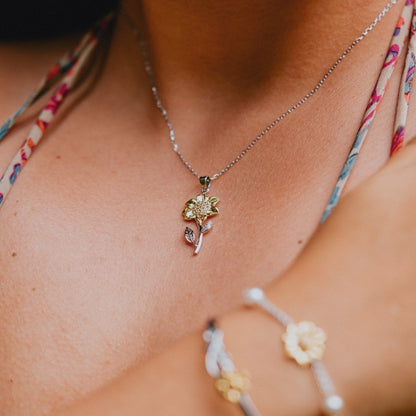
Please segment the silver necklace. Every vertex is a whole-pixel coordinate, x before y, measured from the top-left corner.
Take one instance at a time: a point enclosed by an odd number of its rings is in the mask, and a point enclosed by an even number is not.
[[[203,239],[203,235],[209,231],[212,227],[212,221],[205,221],[212,216],[219,213],[217,205],[219,198],[207,195],[210,190],[211,183],[220,177],[234,166],[258,143],[278,124],[290,114],[292,113],[319,91],[329,77],[349,54],[378,24],[397,2],[397,0],[392,0],[387,4],[370,25],[366,27],[362,33],[348,46],[312,89],[293,105],[267,125],[239,154],[222,169],[212,175],[200,176],[197,172],[187,160],[181,152],[177,143],[174,128],[166,109],[163,104],[160,97],[145,41],[141,37],[139,29],[130,15],[123,9],[122,9],[129,25],[133,31],[139,44],[144,62],[145,70],[150,81],[151,88],[157,108],[159,109],[168,128],[171,145],[173,150],[187,169],[197,178],[201,187],[201,193],[185,203],[185,207],[182,213],[184,220],[189,221],[195,221],[197,228],[197,234],[189,227],[185,228],[184,236],[186,241],[193,246],[195,255],[199,253]]]

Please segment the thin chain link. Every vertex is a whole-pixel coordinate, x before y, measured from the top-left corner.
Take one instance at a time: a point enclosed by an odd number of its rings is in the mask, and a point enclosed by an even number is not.
[[[262,130],[247,146],[247,147],[222,169],[210,177],[211,181],[217,179],[232,168],[235,165],[280,122],[300,107],[319,91],[329,77],[349,54],[377,25],[398,1],[396,0],[391,0],[373,21],[345,50],[312,89],[298,101],[275,119]],[[160,111],[164,119],[169,131],[170,140],[174,151],[186,167],[195,177],[200,178],[200,176],[184,156],[181,152],[177,143],[174,129],[166,109],[162,103],[156,83],[148,52],[145,41],[140,37],[140,31],[128,13],[124,12],[125,15],[138,40],[144,61],[145,69],[150,81],[152,91],[157,107]]]

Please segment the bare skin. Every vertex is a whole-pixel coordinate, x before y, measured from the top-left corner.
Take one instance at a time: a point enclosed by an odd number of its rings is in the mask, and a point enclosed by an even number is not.
[[[103,385],[129,367],[143,361],[185,333],[201,327],[209,316],[221,314],[239,303],[241,288],[273,282],[290,264],[313,233],[356,132],[382,62],[401,7],[402,1],[334,74],[320,94],[290,117],[230,172],[212,186],[212,194],[221,198],[220,211],[197,259],[183,240],[184,223],[180,215],[185,201],[199,192],[197,181],[185,170],[169,147],[166,129],[153,103],[135,39],[123,19],[118,22],[109,58],[99,83],[75,106],[68,105],[22,174],[0,213],[2,226],[0,260],[2,267],[0,284],[2,295],[0,333],[1,386],[0,400],[7,415],[45,414]],[[231,160],[267,123],[310,89],[336,57],[384,7],[384,1],[375,0],[357,8],[358,0],[341,2],[274,2],[241,2],[226,9],[214,1],[209,9],[198,2],[145,2],[144,7],[152,49],[152,56],[162,95],[177,131],[179,145],[202,174],[213,174]],[[15,86],[0,103],[0,114],[11,114],[44,71],[72,43],[69,39],[36,46],[44,53],[39,57],[32,45],[1,45],[1,51],[0,88],[10,89],[10,76]],[[352,178],[350,190],[387,161],[399,73],[393,79]],[[0,165],[5,166],[29,127],[28,123],[16,128],[3,144]],[[407,131],[410,137],[416,133],[415,123],[411,121]],[[138,20],[136,3],[127,4]]]

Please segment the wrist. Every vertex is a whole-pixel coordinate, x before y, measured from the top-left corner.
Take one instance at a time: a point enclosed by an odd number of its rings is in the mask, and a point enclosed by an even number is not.
[[[260,310],[240,310],[220,319],[219,325],[224,331],[224,341],[233,358],[234,363],[240,371],[249,371],[251,382],[250,394],[261,414],[283,414],[289,416],[316,416],[320,414],[321,403],[318,390],[314,382],[312,374],[307,368],[301,368],[286,357],[280,339],[284,330]]]

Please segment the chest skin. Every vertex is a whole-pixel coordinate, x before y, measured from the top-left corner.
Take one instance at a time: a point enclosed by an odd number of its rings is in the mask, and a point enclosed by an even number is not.
[[[328,90],[298,110],[228,173],[212,185],[211,194],[220,198],[219,215],[212,218],[214,227],[206,236],[200,253],[196,258],[182,236],[186,224],[181,215],[185,202],[199,193],[198,183],[184,168],[170,148],[165,135],[155,136],[145,114],[113,117],[105,101],[94,107],[94,94],[62,117],[28,163],[0,212],[0,288],[2,301],[0,305],[0,402],[8,415],[21,415],[35,411],[42,414],[97,388],[129,367],[144,360],[186,332],[200,328],[207,319],[239,305],[241,289],[255,285],[263,286],[275,279],[295,258],[316,227],[359,125],[373,83],[363,78],[362,87],[366,94],[348,97],[349,109]],[[358,162],[349,189],[383,165],[388,157],[398,79],[398,72],[391,84]],[[21,140],[24,127],[15,130],[4,144],[5,151],[0,157],[2,166]],[[225,153],[209,153],[209,146],[202,150],[215,166],[217,159],[228,160],[232,141],[220,144]],[[410,138],[416,130],[411,120],[407,132]],[[253,132],[259,127],[253,119]]]

